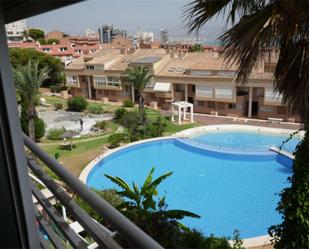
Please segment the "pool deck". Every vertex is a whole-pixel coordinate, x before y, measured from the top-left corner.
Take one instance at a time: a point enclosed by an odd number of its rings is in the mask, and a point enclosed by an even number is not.
[[[255,119],[231,117],[223,116],[218,116],[203,114],[194,114],[194,120],[205,125],[209,125],[230,124],[237,124],[259,126],[263,127],[278,128],[284,129],[297,130],[304,126],[303,125],[298,123],[291,123],[283,122],[277,123],[271,122],[267,120]]]

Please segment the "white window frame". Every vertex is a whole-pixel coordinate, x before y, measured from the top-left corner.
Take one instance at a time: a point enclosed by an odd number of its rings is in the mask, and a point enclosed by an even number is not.
[[[218,87],[215,87],[215,97],[216,99],[220,99],[233,100],[234,98],[234,88],[236,87],[226,86],[222,86]]]
[[[93,77],[94,85],[98,87],[103,87],[107,86],[107,77],[104,75],[96,75]]]
[[[282,101],[282,95],[280,95],[277,91],[276,93],[272,87],[265,87],[264,98],[264,102],[269,103],[281,103]]]
[[[78,76],[76,75],[68,75],[67,74],[66,79],[67,84],[76,85],[78,85]]]
[[[196,85],[195,88],[196,97],[209,98],[213,99],[214,97],[214,87],[209,85]]]
[[[119,78],[114,76],[108,76],[107,79],[107,86],[119,87],[121,83]],[[117,80],[109,80],[109,78],[112,78]]]

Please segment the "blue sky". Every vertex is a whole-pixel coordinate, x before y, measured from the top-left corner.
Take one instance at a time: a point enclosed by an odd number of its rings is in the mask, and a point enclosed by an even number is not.
[[[184,25],[182,14],[182,9],[191,0],[90,0],[86,1],[27,19],[28,26],[33,27],[40,27],[47,31],[51,31],[57,29],[73,34],[81,34],[88,28],[95,30],[102,24],[112,24],[117,27],[133,32],[140,26],[143,30],[157,31],[163,28],[174,30],[181,29]],[[211,33],[222,29],[222,19],[219,18],[209,23],[206,28]]]

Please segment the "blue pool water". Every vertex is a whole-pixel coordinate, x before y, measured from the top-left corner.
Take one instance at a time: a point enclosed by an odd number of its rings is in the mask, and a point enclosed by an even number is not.
[[[248,132],[222,131],[217,132],[210,132],[193,138],[194,140],[214,147],[221,148],[227,148],[245,150],[249,150],[256,149],[260,150],[269,148],[270,146],[274,146],[278,147],[282,145],[282,142],[286,140],[289,136],[289,134],[280,135],[274,134],[259,133],[253,132]],[[283,145],[281,148],[291,153],[294,152],[295,148],[301,139],[298,138],[293,138]]]
[[[120,177],[130,184],[135,181],[140,187],[151,167],[155,166],[155,177],[173,170],[173,175],[163,182],[159,187],[159,196],[166,195],[166,201],[169,209],[184,209],[200,215],[200,219],[187,218],[181,221],[189,227],[199,229],[207,234],[214,234],[218,236],[232,236],[234,229],[239,229],[242,238],[265,235],[269,226],[277,224],[281,221],[281,217],[275,210],[279,199],[278,192],[288,186],[287,178],[291,172],[291,160],[268,151],[267,155],[254,156],[250,155],[234,155],[230,157],[223,153],[214,154],[206,150],[196,149],[178,139],[170,139],[136,145],[118,151],[97,164],[90,173],[87,180],[87,185],[97,189],[118,188],[111,181],[104,177],[104,174]]]

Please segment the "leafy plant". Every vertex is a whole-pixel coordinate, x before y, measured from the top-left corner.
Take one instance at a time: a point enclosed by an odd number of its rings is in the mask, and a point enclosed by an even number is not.
[[[101,130],[105,130],[107,125],[107,122],[103,120],[104,121],[97,121],[95,125],[93,126],[96,128]]]
[[[290,249],[307,248],[309,244],[309,237],[308,235],[309,227],[309,158],[309,135],[307,131],[304,138],[297,147],[293,164],[293,175],[288,179],[292,186],[283,190],[280,195],[281,199],[276,210],[283,216],[283,221],[281,224],[270,227],[269,232],[270,236],[272,236],[274,240],[274,247],[277,249],[283,249],[288,248]]]
[[[84,97],[80,96],[76,96],[67,100],[68,110],[71,111],[81,112],[85,110],[87,107],[88,103],[86,99]]]
[[[116,207],[122,204],[124,202],[123,201],[120,195],[118,195],[116,190],[114,189],[99,190],[91,189],[94,191],[102,198],[110,204],[115,207]],[[104,218],[94,210],[92,209],[90,205],[81,198],[78,195],[75,199],[78,205],[84,209],[90,216],[96,220],[101,223],[104,223]]]
[[[35,102],[39,95],[39,89],[44,81],[48,78],[49,69],[46,67],[39,69],[39,61],[33,63],[31,59],[26,66],[19,65],[14,69],[13,73],[17,92],[21,99],[21,104],[23,108],[24,114],[27,118],[21,121],[28,124],[28,131],[29,137],[34,141],[36,137],[36,129],[35,120],[37,117],[35,106]],[[40,131],[42,132],[42,128]]]
[[[104,113],[103,107],[100,105],[89,104],[87,108],[87,112],[93,114],[100,114]]]
[[[134,102],[130,100],[125,100],[123,103],[123,107],[134,107]]]
[[[145,89],[147,83],[149,83],[153,76],[147,67],[142,67],[138,66],[140,67],[128,68],[126,72],[126,76],[128,80],[134,87],[138,92],[139,96],[139,110],[140,124],[144,124],[145,120],[146,120],[145,116],[144,103],[144,87]]]
[[[47,134],[47,138],[51,140],[61,140],[60,136],[66,132],[65,128],[61,127],[63,128],[57,128],[49,129]]]
[[[35,139],[36,141],[43,137],[44,137],[45,133],[45,126],[46,126],[43,120],[44,119],[42,119],[38,117],[37,116],[34,120],[35,128]]]
[[[117,110],[116,108],[114,120],[115,122],[119,122],[126,113],[128,113],[128,111],[124,108],[118,108]]]
[[[115,148],[119,146],[120,146],[120,144],[123,140],[124,139],[124,135],[121,133],[117,133],[110,135],[108,138],[109,148]]]
[[[55,101],[54,106],[56,110],[61,110],[63,108],[63,104],[60,102],[56,102]]]

